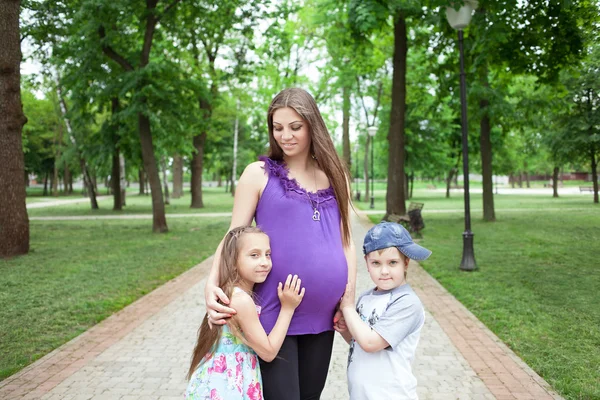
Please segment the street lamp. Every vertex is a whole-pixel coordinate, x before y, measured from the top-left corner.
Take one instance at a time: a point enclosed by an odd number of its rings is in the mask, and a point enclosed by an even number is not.
[[[466,87],[464,67],[463,40],[463,30],[469,23],[471,19],[472,13],[478,6],[478,2],[473,0],[465,0],[463,5],[458,11],[451,7],[446,7],[446,16],[448,21],[452,28],[458,30],[460,61],[460,87],[461,109],[462,139],[464,190],[465,224],[465,231],[463,234],[463,253],[460,268],[461,270],[470,271],[476,270],[477,266],[475,261],[473,243],[473,234],[471,230],[470,207],[469,186],[468,151],[467,101],[466,98]]]
[[[374,209],[374,169],[373,162],[374,158],[373,154],[374,143],[373,139],[377,132],[377,127],[373,126],[371,126],[366,129],[370,138],[371,152],[371,187],[370,209]]]
[[[359,171],[358,164],[358,157],[359,145],[357,142],[354,146],[355,159],[354,164],[355,162],[355,197],[356,201],[360,201],[360,192],[358,182],[358,175]]]

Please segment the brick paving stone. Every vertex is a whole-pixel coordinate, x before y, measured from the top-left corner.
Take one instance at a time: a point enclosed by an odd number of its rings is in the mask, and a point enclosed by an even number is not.
[[[199,325],[204,313],[203,289],[211,258],[183,274],[23,370],[0,383],[0,398],[10,400],[22,398],[27,395],[45,400],[100,399],[180,399],[186,387],[185,376]],[[426,318],[413,367],[418,380],[418,393],[421,400],[560,399],[549,386],[417,264],[412,262],[409,269],[409,282],[422,299],[426,309]],[[348,400],[346,370],[348,346],[340,336],[336,334],[327,383],[322,396],[322,400]],[[358,257],[357,293],[361,292],[372,286],[361,253],[363,236],[370,225],[362,216],[352,221]]]

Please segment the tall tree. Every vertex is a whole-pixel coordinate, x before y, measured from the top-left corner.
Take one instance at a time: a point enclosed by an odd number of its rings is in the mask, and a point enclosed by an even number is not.
[[[22,144],[22,128],[27,120],[23,114],[20,90],[20,67],[21,57],[19,20],[20,0],[0,0],[0,33],[3,43],[0,49],[0,163],[2,167],[0,171],[0,257],[4,258],[29,253],[29,223],[25,200],[26,196],[24,174],[24,160]]]
[[[403,1],[389,0],[385,1],[371,0],[351,0],[349,7],[349,22],[357,37],[367,41],[373,32],[390,28],[389,23],[391,19],[393,26],[394,40],[392,61],[393,71],[391,94],[391,104],[388,137],[388,161],[386,205],[386,218],[391,215],[406,215],[405,170],[405,133],[406,111],[406,82],[408,43],[407,30],[407,24],[411,17],[421,14],[421,5],[419,1]]]
[[[589,20],[588,10],[590,6],[586,0],[563,2],[537,0],[520,3],[509,0],[489,0],[482,3],[474,19],[474,28],[476,41],[472,48],[474,63],[478,71],[479,88],[476,88],[480,111],[480,144],[483,185],[483,203],[484,219],[490,221],[495,220],[493,197],[492,141],[491,132],[494,125],[494,106],[491,101],[499,98],[490,87],[490,68],[501,70],[507,68],[514,73],[532,72],[546,82],[556,81],[561,70],[582,57],[583,41],[582,21]]]
[[[227,49],[233,54],[233,58],[244,57],[254,32],[259,5],[255,1],[247,0],[224,0],[217,3],[190,2],[183,5],[181,24],[188,28],[181,36],[181,39],[189,49],[193,60],[190,68],[197,80],[206,86],[197,91],[197,102],[202,122],[193,138],[194,152],[191,159],[191,208],[204,208],[202,196],[202,185],[205,148],[211,123],[211,118],[219,100],[220,81],[227,79],[226,74],[218,68],[217,61]],[[244,73],[236,67],[234,73]],[[229,60],[234,62],[238,60]]]
[[[577,70],[564,75],[564,81],[568,91],[568,98],[571,104],[567,107],[568,111],[562,117],[566,135],[576,149],[577,158],[589,162],[594,196],[593,203],[599,203],[598,186],[598,174],[597,167],[600,156],[600,46],[596,45],[592,50],[587,58]]]
[[[134,63],[113,47],[112,41],[117,40],[117,35],[121,34],[116,29],[112,29],[114,23],[107,19],[101,22],[98,28],[98,33],[101,40],[101,49],[104,54],[122,67],[124,71],[132,73],[137,71],[141,72],[138,77],[139,105],[140,109],[137,114],[138,120],[138,131],[140,139],[144,169],[150,185],[152,201],[153,217],[153,232],[167,232],[168,230],[158,165],[154,151],[151,123],[149,113],[147,109],[147,98],[144,92],[150,85],[149,75],[143,70],[150,64],[150,56],[157,27],[160,20],[182,0],[172,0],[168,3],[158,0],[146,0],[145,6],[141,12],[143,22],[139,28],[144,30],[135,33],[142,35],[143,39],[138,62]],[[160,2],[162,7],[158,8]],[[105,12],[111,11],[108,8]]]

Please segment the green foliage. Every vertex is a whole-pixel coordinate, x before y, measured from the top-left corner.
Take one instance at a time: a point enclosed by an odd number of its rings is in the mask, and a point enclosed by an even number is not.
[[[64,128],[57,112],[55,102],[49,99],[38,99],[34,93],[30,90],[24,89],[21,94],[23,105],[23,110],[28,120],[27,124],[23,128],[23,149],[25,157],[25,169],[27,173],[32,173],[41,175],[53,172],[55,160],[56,148],[63,144],[59,142],[60,134],[60,130]]]

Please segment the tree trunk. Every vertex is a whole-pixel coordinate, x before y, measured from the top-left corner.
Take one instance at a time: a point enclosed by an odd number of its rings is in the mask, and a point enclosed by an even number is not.
[[[559,175],[559,179],[561,184],[564,184],[563,180],[564,176],[564,167],[561,167],[561,169]]]
[[[448,175],[446,181],[446,198],[450,198],[450,188],[452,184],[453,175],[456,173],[457,173],[456,168],[453,167],[448,173]]]
[[[54,142],[56,152],[54,159],[54,165],[53,184],[52,186],[53,196],[58,197],[59,193],[58,187],[59,183],[58,162],[60,160],[62,143],[63,141],[63,128],[62,124],[58,124],[58,139]]]
[[[118,126],[113,125],[112,130],[113,153],[112,158],[112,169],[111,178],[113,197],[113,210],[118,211],[122,210],[122,206],[123,202],[121,188],[121,171],[120,158],[119,137],[117,134]],[[119,105],[118,98],[112,98],[112,112],[113,118],[118,111]]]
[[[232,196],[235,196],[236,187],[237,169],[238,145],[239,116],[236,114],[235,124],[234,131],[233,156],[232,175],[231,192]],[[240,103],[238,98],[237,105],[237,110],[241,109],[240,108]]]
[[[199,135],[194,136],[193,140],[193,144],[196,151],[192,157],[191,168],[191,208],[203,208],[202,191],[203,158],[204,152],[204,148],[207,136],[205,128]],[[199,104],[200,112],[206,122],[208,122],[212,115],[212,105],[206,98],[199,98]],[[211,92],[213,95],[213,100],[216,95],[216,87],[213,83],[211,87]]]
[[[532,187],[530,185],[530,181],[528,169],[528,163],[525,159],[524,164],[524,174],[526,183],[526,187],[528,188]]]
[[[346,164],[349,172],[351,170],[352,162],[351,158],[350,143],[349,131],[350,109],[350,88],[346,85],[344,85],[343,90],[343,128],[342,132],[343,154],[343,158]]]
[[[150,122],[149,118],[142,113],[138,113],[139,131],[144,167],[150,186],[152,200],[153,220],[153,232],[158,233],[163,233],[168,232],[163,195],[160,183],[159,173],[155,156],[154,154]]]
[[[407,41],[406,20],[401,11],[395,16],[394,27],[394,44],[393,67],[392,98],[390,117],[390,123],[388,136],[389,148],[388,177],[386,200],[386,213],[384,220],[390,215],[406,215],[406,210],[404,188],[405,175],[404,171],[405,163],[404,144],[406,96],[406,69]]]
[[[410,177],[410,187],[408,199],[412,199],[413,195],[414,183],[415,176],[414,172],[411,172]]]
[[[58,189],[59,177],[58,170],[58,166],[55,158],[54,164],[52,181],[51,188],[52,196],[57,197],[58,197],[59,194]]]
[[[222,187],[222,175],[219,173],[217,177],[217,187]]]
[[[43,192],[43,196],[47,196],[48,194],[48,172],[45,172],[44,179],[44,185]]]
[[[485,221],[495,221],[494,199],[493,188],[492,146],[491,141],[491,125],[489,115],[487,111],[489,104],[488,99],[482,99],[479,104],[480,109],[483,113],[480,123],[480,147],[482,168],[483,208],[483,217]],[[483,84],[486,88],[489,86],[487,74],[487,66],[485,66],[482,76]]]
[[[193,140],[194,147],[196,151],[192,158],[191,169],[191,193],[192,197],[191,204],[191,208],[204,208],[202,197],[202,175],[203,163],[204,147],[207,135],[206,131],[201,133],[201,134],[194,137]]]
[[[111,181],[113,196],[113,210],[118,211],[122,210],[123,199],[122,198],[120,169],[120,151],[118,145],[118,143],[114,143],[112,158],[112,164]]]
[[[598,183],[597,166],[597,160],[595,155],[596,151],[593,141],[590,145],[591,166],[592,168],[592,180],[593,184],[594,198],[593,202],[595,203],[599,203]]]
[[[175,200],[183,196],[183,158],[179,155],[175,155],[173,159],[173,191],[172,196]]]
[[[143,168],[144,167],[140,167],[138,172],[139,188],[139,194],[141,195],[145,194],[145,174]]]
[[[80,158],[80,166],[83,174],[84,180],[84,186],[87,190],[87,194],[89,195],[91,203],[91,209],[99,209],[96,196],[96,188],[93,181],[85,162],[83,158]]]
[[[19,22],[20,1],[0,1],[0,37],[2,41],[0,48],[0,166],[0,246],[0,258],[6,258],[29,253],[29,223],[26,205],[26,193],[24,177],[24,159],[22,145],[22,127],[28,121],[23,113],[20,92],[20,66],[21,56]]]
[[[558,192],[558,183],[559,167],[554,167],[553,174],[553,196],[554,198],[558,198],[559,197]]]
[[[119,158],[120,175],[121,197],[121,205],[124,206],[126,205],[126,189],[129,185],[127,181],[126,180],[126,172],[125,159],[122,153],[120,153]]]
[[[166,164],[165,157],[161,157],[161,164],[163,176],[164,195],[164,199],[165,205],[170,205],[169,191],[169,187],[167,173],[167,168]]]
[[[68,164],[65,163],[63,175],[64,193],[66,195],[70,194],[69,190],[70,176],[70,171],[68,167]]]
[[[369,167],[369,163],[370,157],[369,152],[369,148],[371,144],[371,136],[367,135],[365,147],[364,167],[365,187],[365,194],[364,201],[368,203],[370,196],[370,186]]]

